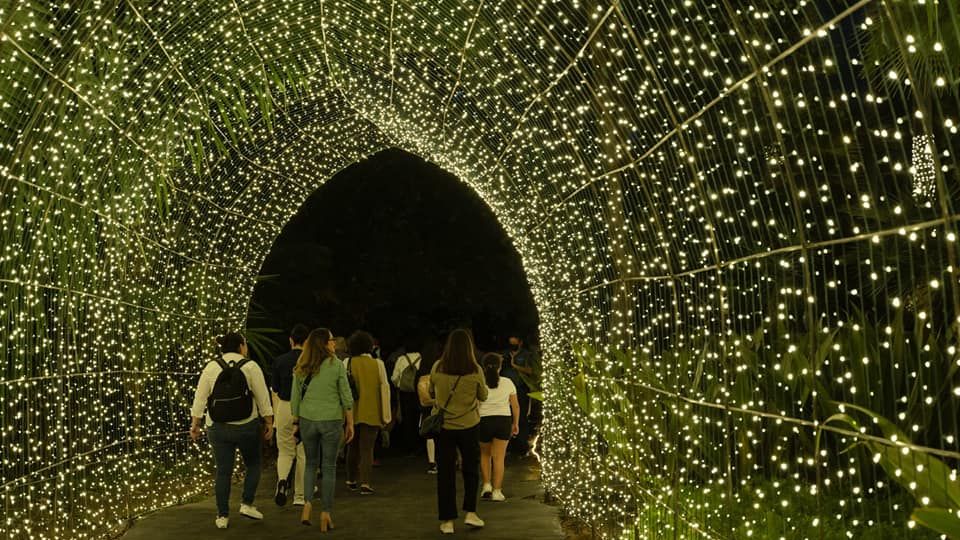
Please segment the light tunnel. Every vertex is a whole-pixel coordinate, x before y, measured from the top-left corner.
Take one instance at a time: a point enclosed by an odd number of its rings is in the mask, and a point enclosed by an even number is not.
[[[591,524],[602,538],[931,538],[960,532],[958,329],[957,245],[960,6],[953,0],[574,1],[570,0],[284,0],[280,1],[0,0],[0,483],[0,533],[7,538],[101,538],[123,529],[128,520],[197,495],[209,451],[187,439],[189,402],[199,369],[213,354],[212,336],[242,326],[259,267],[283,226],[307,197],[336,172],[387,147],[404,148],[451,171],[486,200],[520,253],[540,315],[545,361],[544,483],[569,515]]]

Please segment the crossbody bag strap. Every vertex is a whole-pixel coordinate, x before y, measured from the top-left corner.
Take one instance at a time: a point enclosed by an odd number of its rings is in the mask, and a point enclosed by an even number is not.
[[[313,376],[313,374],[309,374],[301,385],[300,392],[300,398],[302,402]]]
[[[443,407],[439,408],[440,412],[445,415],[447,406],[452,398],[453,395],[461,377],[462,376],[458,376],[447,398]]]

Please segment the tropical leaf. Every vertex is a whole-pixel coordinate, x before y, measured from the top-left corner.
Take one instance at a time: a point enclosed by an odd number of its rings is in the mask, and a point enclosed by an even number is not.
[[[960,539],[960,511],[941,508],[922,507],[914,509],[911,519],[921,525],[944,535],[951,539]]]

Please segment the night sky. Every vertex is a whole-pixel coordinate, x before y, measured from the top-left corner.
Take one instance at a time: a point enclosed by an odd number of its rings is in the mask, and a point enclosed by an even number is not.
[[[518,254],[492,212],[471,188],[438,167],[403,151],[391,148],[342,171],[311,195],[278,237],[260,272],[270,277],[260,282],[254,291],[251,327],[289,328],[296,322],[332,328],[335,334],[346,336],[355,329],[365,329],[380,339],[385,353],[401,343],[404,336],[439,334],[459,325],[472,327],[482,350],[501,349],[511,331],[529,335],[536,331],[537,315]],[[277,338],[285,344],[285,334]]]

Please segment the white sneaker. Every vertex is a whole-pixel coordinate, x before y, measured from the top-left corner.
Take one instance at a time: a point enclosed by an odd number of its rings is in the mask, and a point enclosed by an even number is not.
[[[482,487],[480,497],[483,499],[490,499],[493,489],[492,485],[489,483],[484,483]]]
[[[493,490],[493,491],[490,497],[491,500],[497,502],[502,502],[506,500],[506,498],[502,492],[502,490],[496,489],[498,490]]]
[[[476,528],[480,528],[484,527],[485,523],[476,513],[472,512],[468,512],[465,517],[464,522],[465,524]]]
[[[442,534],[454,534],[454,521],[445,521],[440,523],[440,530]]]
[[[245,504],[241,504],[239,512],[242,515],[251,519],[259,520],[263,520],[263,514],[257,510],[255,506]]]
[[[304,506],[305,504],[305,499],[303,495],[299,495],[294,497],[292,505],[296,506]]]
[[[229,521],[229,518],[227,517],[222,516],[218,516],[215,521],[217,529],[227,529]]]

